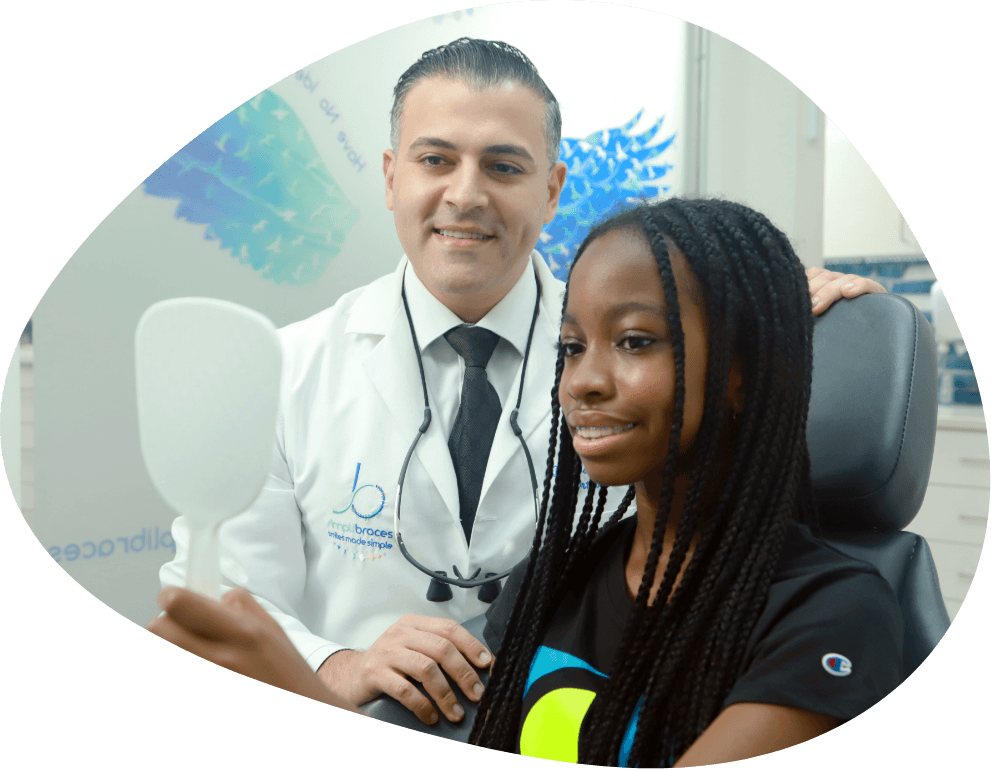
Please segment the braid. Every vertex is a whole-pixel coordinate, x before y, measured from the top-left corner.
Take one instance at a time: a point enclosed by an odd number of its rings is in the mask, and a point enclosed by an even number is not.
[[[607,678],[590,706],[579,739],[579,762],[602,765],[617,765],[628,726],[636,713],[637,725],[627,762],[631,765],[670,766],[716,718],[739,675],[747,642],[764,606],[783,548],[788,524],[792,519],[815,526],[805,432],[812,373],[812,316],[805,273],[787,238],[761,215],[744,206],[724,201],[673,199],[628,210],[593,229],[574,258],[577,263],[588,244],[614,229],[641,233],[655,258],[662,285],[675,372],[670,434],[661,476],[657,516],[641,583]],[[490,685],[484,695],[470,739],[474,743],[509,751],[517,750],[524,691],[531,662],[544,637],[566,585],[581,575],[605,509],[606,491],[590,480],[579,510],[582,470],[557,398],[566,359],[560,350],[556,362],[549,457],[533,550]],[[686,398],[684,330],[672,262],[674,253],[682,255],[703,290],[708,349],[701,422],[690,450],[681,450]],[[651,598],[670,517],[676,478],[687,477],[687,486],[672,545],[655,597]],[[731,370],[741,366],[746,386],[741,414],[732,414],[727,403]],[[635,496],[631,485],[609,523],[625,515]]]
[[[670,558],[653,606],[647,606],[655,578],[674,490],[685,400],[685,351],[679,304],[668,250],[663,234],[650,218],[645,216],[641,222],[655,256],[664,288],[675,367],[675,395],[672,422],[658,508],[659,512],[633,613],[620,642],[617,659],[627,659],[629,664],[620,669],[616,669],[605,683],[602,695],[592,702],[587,717],[597,724],[597,729],[585,731],[580,739],[579,753],[588,752],[590,756],[617,755],[625,732],[625,726],[636,708],[645,677],[652,664],[649,639],[657,632],[658,607],[664,607],[680,569],[692,532],[688,530],[684,516],[680,522],[674,552]]]

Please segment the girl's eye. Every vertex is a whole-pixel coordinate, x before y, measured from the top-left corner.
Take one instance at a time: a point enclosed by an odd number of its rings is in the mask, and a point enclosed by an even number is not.
[[[621,348],[633,351],[641,350],[647,348],[656,341],[653,338],[644,336],[629,336],[624,338],[620,342],[620,346]]]
[[[564,357],[569,358],[579,354],[584,351],[584,346],[579,343],[571,341],[559,341],[556,345],[556,349],[563,351]]]

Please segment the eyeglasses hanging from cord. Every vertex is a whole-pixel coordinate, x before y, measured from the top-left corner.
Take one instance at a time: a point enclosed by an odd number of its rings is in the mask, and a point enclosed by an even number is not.
[[[495,600],[501,590],[500,581],[510,574],[511,569],[500,573],[488,572],[480,578],[481,568],[477,568],[471,576],[465,578],[455,565],[451,566],[455,577],[449,576],[446,571],[431,569],[421,564],[410,554],[403,541],[400,529],[400,516],[402,493],[407,469],[419,439],[425,434],[431,422],[431,416],[424,369],[413,323],[404,288],[402,288],[402,298],[412,337],[413,345],[419,369],[424,400],[424,418],[413,440],[402,466],[398,482],[394,515],[394,527],[397,545],[408,562],[432,578],[425,597],[432,602],[444,602],[453,599],[452,586],[468,589],[479,587],[478,599],[488,604]],[[534,522],[535,528],[539,517],[539,504],[537,480],[531,456],[519,425],[518,420],[527,366],[541,298],[541,286],[536,274],[537,295],[528,335],[522,366],[516,404],[509,419],[512,430],[520,442],[527,462],[531,482],[534,505]]]

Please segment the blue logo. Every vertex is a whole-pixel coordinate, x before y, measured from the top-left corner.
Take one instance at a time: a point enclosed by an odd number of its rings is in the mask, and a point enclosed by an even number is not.
[[[839,677],[844,677],[852,674],[852,664],[850,660],[841,654],[835,653],[830,653],[823,656],[821,661],[824,669],[832,675]]]
[[[336,514],[343,514],[350,509],[360,518],[368,520],[375,517],[381,513],[385,504],[385,493],[381,486],[374,484],[366,484],[358,486],[358,480],[361,466],[360,461],[357,466],[350,499],[341,510],[332,510]]]

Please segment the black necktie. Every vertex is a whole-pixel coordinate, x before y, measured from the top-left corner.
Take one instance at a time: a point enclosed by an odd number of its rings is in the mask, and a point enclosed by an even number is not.
[[[461,520],[466,538],[469,542],[492,442],[502,409],[498,395],[486,375],[485,368],[499,340],[499,336],[487,329],[462,325],[448,331],[444,336],[466,363],[460,405],[448,442],[457,479]]]

